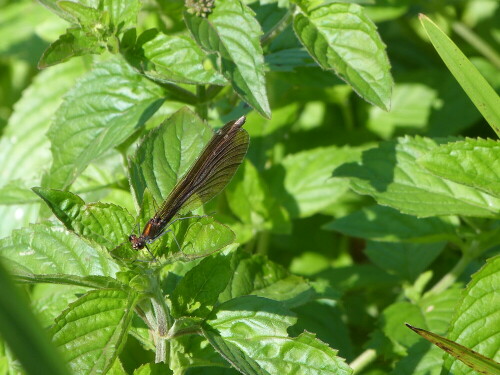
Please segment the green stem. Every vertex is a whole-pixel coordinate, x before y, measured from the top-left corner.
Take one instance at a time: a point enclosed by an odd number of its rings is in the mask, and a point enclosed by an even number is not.
[[[208,106],[206,102],[206,89],[204,85],[198,85],[196,88],[197,96],[197,100],[196,111],[199,117],[205,120],[207,119],[208,115]]]
[[[471,261],[471,257],[464,254],[453,268],[446,274],[442,277],[440,281],[436,283],[430,291],[432,293],[436,294],[441,292],[449,288],[457,279],[462,273]]]
[[[376,351],[373,349],[367,349],[351,362],[349,366],[353,369],[353,375],[359,373],[368,365],[373,362],[376,358]]]
[[[158,363],[163,362],[167,364],[169,363],[170,343],[167,339],[167,334],[172,322],[167,304],[160,288],[159,287],[151,301],[155,313],[157,329],[155,333],[156,339],[156,349],[155,362]]]
[[[485,57],[498,69],[500,69],[500,55],[487,43],[467,26],[463,23],[459,22],[453,22],[452,25],[453,30]]]
[[[257,244],[256,254],[265,255],[267,254],[269,245],[270,237],[270,233],[267,231],[262,231],[259,235],[258,237]]]

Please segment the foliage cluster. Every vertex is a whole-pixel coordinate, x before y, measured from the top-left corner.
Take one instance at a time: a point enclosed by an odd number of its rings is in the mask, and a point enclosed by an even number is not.
[[[148,0],[10,1],[0,1],[0,251],[0,334],[0,373],[69,373],[51,347],[55,347],[74,374],[351,374],[470,374],[473,370],[498,374],[500,351],[500,256],[500,143],[499,55],[494,46],[500,45],[500,4],[493,0],[424,1],[220,0]],[[143,226],[197,157],[215,128],[245,113],[251,141],[248,156],[224,192],[195,212],[198,216],[175,222],[151,247],[157,262],[145,251],[132,251],[126,237]],[[21,284],[31,306],[9,280],[3,267]],[[461,361],[418,336],[405,323],[432,341],[444,346]],[[47,328],[52,345],[35,322]]]

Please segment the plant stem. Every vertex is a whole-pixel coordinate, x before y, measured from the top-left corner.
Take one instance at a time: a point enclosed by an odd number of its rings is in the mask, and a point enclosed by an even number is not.
[[[205,99],[206,95],[206,89],[204,85],[197,85],[196,88],[198,103],[196,106],[196,111],[199,117],[205,120],[207,119],[208,113],[208,106]]]
[[[475,33],[467,26],[461,22],[453,22],[452,25],[453,30],[485,57],[498,69],[500,69],[500,57],[493,48]]]
[[[256,254],[265,255],[267,255],[268,251],[270,236],[270,235],[269,231],[265,230],[258,235]]]
[[[439,282],[437,282],[429,292],[437,294],[445,290],[453,284],[462,273],[465,269],[471,260],[470,256],[464,254],[452,269],[448,273],[443,276]]]
[[[170,344],[167,338],[167,334],[172,322],[167,304],[160,288],[158,288],[155,295],[151,300],[155,314],[157,329],[155,333],[156,339],[156,349],[155,362],[158,363],[163,362],[169,364]]]
[[[367,349],[351,362],[349,366],[353,369],[353,375],[358,373],[360,372],[368,365],[376,359],[376,351],[373,349]]]

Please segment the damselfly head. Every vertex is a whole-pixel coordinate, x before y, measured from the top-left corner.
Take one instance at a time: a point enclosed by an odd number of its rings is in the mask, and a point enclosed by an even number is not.
[[[134,250],[140,250],[144,248],[146,244],[146,242],[144,238],[142,236],[138,237],[137,236],[132,234],[128,238]]]

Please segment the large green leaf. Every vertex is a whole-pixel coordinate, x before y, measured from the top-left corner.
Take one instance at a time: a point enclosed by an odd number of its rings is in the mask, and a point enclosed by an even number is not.
[[[49,173],[43,185],[55,188],[68,188],[74,180],[87,166],[91,162],[126,140],[129,136],[139,129],[154,112],[158,109],[162,102],[160,88],[148,81],[119,59],[115,59],[98,65],[82,79],[78,83],[66,96],[64,102],[59,109],[48,134],[51,144],[53,162]]]
[[[294,30],[304,46],[323,69],[334,70],[337,75],[351,85],[356,92],[367,101],[389,111],[393,82],[390,72],[390,65],[385,50],[385,46],[377,32],[376,27],[370,19],[366,16],[362,7],[356,4],[340,3],[326,3],[328,4],[311,9],[303,8],[304,13],[297,13],[294,19]]]
[[[456,232],[459,223],[456,218],[441,218],[437,217],[425,218],[418,218],[414,216],[403,214],[392,208],[377,205],[364,208],[325,225],[324,229],[334,230],[349,236],[380,241],[390,241],[398,242],[403,241],[420,243],[425,242],[448,241],[459,241]]]
[[[488,261],[477,273],[473,275],[472,280],[467,286],[462,300],[456,310],[447,338],[500,363],[500,335],[498,334],[500,325],[500,316],[498,290],[500,283],[500,255],[488,260]],[[456,359],[447,355],[445,362],[446,374],[471,374],[474,372]]]
[[[500,197],[500,143],[492,140],[478,139],[466,139],[466,140],[447,144],[439,147],[424,155],[418,159],[418,163],[434,174],[452,181],[483,191],[496,197]]]
[[[286,210],[278,204],[277,200],[271,196],[269,189],[264,180],[257,170],[249,161],[242,164],[231,183],[225,191],[229,207],[234,214],[245,224],[251,227],[251,231],[269,230],[275,233],[286,233],[290,232],[290,224]]]
[[[48,141],[45,135],[49,126],[51,118],[62,101],[62,97],[68,89],[72,87],[77,77],[81,75],[85,69],[81,61],[76,60],[69,63],[44,71],[37,75],[30,86],[24,91],[21,99],[16,103],[12,114],[0,140],[0,182],[8,184],[14,181],[23,181],[19,188],[29,188],[34,185],[39,185],[42,173],[51,160]],[[36,220],[39,209],[39,204],[19,206],[21,205],[0,206],[0,238],[9,235],[12,229],[20,227]]]
[[[236,93],[246,102],[253,107],[262,115],[269,118],[271,113],[267,97],[264,75],[264,61],[260,44],[260,38],[262,31],[251,9],[239,0],[219,0],[211,13],[205,18],[190,14],[186,12],[184,16],[188,28],[198,44],[208,52],[216,53],[220,58],[219,62],[222,73],[231,83]]]
[[[445,246],[445,242],[423,243],[389,243],[369,241],[365,250],[366,255],[371,259],[373,263],[393,274],[397,275],[402,278],[413,283],[420,275],[440,254]]]
[[[149,78],[161,82],[176,82],[194,84],[206,84],[225,85],[227,81],[215,68],[210,62],[204,51],[189,37],[185,35],[169,35],[153,30],[149,30],[139,36],[137,44],[132,50],[126,52],[126,57],[130,63]]]
[[[21,278],[29,280],[42,276],[48,282],[57,282],[58,277],[63,282],[72,283],[72,277],[76,277],[79,281],[74,284],[79,284],[82,277],[93,276],[114,276],[118,269],[117,265],[105,254],[91,247],[73,233],[66,230],[62,227],[48,224],[37,224],[29,227],[14,231],[11,237],[0,240],[0,255],[13,274]]]
[[[111,204],[100,203],[86,204],[80,197],[69,192],[57,190],[41,188],[32,189],[47,203],[53,212],[66,227],[84,238],[89,239],[111,250],[126,240],[127,236],[131,233],[134,225],[134,219],[126,210],[118,206]]]
[[[0,287],[2,291],[0,298],[0,330],[2,333],[2,337],[19,360],[27,374],[48,374],[61,375],[70,373],[64,364],[34,315],[31,310],[24,296],[9,278],[2,265],[0,265]]]
[[[225,289],[230,278],[230,266],[227,256],[215,255],[204,259],[196,266],[189,271],[177,285],[171,297],[172,305],[172,313],[174,317],[187,316],[206,317],[212,310],[217,300],[220,293]]]
[[[220,305],[213,314],[206,322],[211,328],[217,330],[224,342],[228,342],[235,346],[247,356],[258,363],[262,368],[270,373],[279,373],[324,374],[348,374],[352,372],[342,359],[336,356],[336,351],[330,348],[309,333],[304,333],[295,338],[288,337],[287,328],[296,321],[287,310],[278,302],[255,296],[247,296],[230,300]]]
[[[51,332],[53,336],[52,340],[59,349],[73,371],[79,374],[89,374],[106,373],[118,355],[126,341],[128,330],[134,313],[134,309],[139,297],[131,291],[125,291],[108,289],[89,292],[73,303],[57,318]]]
[[[436,149],[440,141],[418,137],[404,137],[396,141],[384,142],[377,147],[363,152],[362,158],[359,163],[345,164],[334,171],[334,176],[350,177],[351,186],[357,193],[371,195],[382,205],[390,206],[408,214],[422,217],[440,215],[457,215],[487,217],[495,216],[500,210],[500,199],[470,187],[447,180],[434,175],[419,165],[416,161],[427,153]]]
[[[331,177],[331,172],[338,166],[344,162],[356,160],[360,151],[348,148],[327,147],[329,148],[318,148],[289,155],[283,160],[281,164],[274,167],[269,172],[271,192],[293,217],[306,217],[318,212],[334,202],[349,189],[345,181]]]
[[[475,67],[452,41],[438,26],[427,17],[422,14],[420,18],[421,23],[435,48],[438,53],[459,83],[498,136],[500,136],[500,97],[493,89]]]
[[[314,292],[309,284],[304,278],[292,274],[282,266],[269,260],[265,257],[256,255],[251,256],[243,251],[232,252],[231,259],[231,277],[223,293],[220,294],[219,301],[224,302],[237,297],[248,295],[254,295],[284,302],[287,307],[292,307],[303,304],[308,301],[314,296]]]

